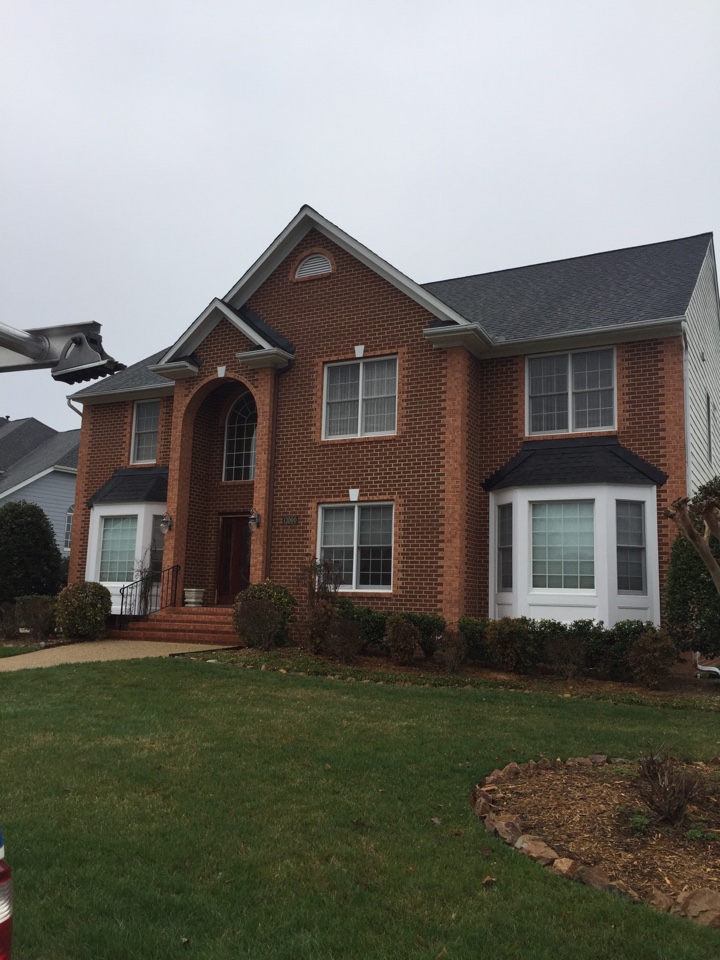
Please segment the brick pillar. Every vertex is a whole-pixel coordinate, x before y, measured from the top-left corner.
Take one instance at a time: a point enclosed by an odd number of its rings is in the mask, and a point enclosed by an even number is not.
[[[449,623],[454,623],[467,612],[467,570],[468,474],[468,428],[470,367],[471,357],[464,348],[455,347],[447,350],[447,384],[445,397],[444,456],[444,484],[441,497],[442,527],[440,532],[441,588],[442,614]]]
[[[270,562],[269,551],[272,520],[272,493],[276,391],[275,387],[277,374],[272,367],[256,371],[256,382],[253,390],[258,416],[254,480],[253,505],[261,517],[260,527],[252,536],[251,549],[250,576],[251,584],[269,577]]]

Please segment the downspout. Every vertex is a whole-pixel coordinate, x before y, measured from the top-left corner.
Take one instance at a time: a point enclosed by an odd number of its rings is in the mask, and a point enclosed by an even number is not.
[[[67,397],[67,404],[70,409],[82,418],[83,414],[83,411],[77,407],[73,405],[71,398]]]

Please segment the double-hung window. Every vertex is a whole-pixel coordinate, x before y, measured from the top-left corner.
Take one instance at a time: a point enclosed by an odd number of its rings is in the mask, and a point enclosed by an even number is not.
[[[512,519],[513,503],[499,505],[497,512],[497,590],[502,592],[511,591],[513,587],[512,564],[513,560],[512,551],[513,524]]]
[[[135,403],[132,449],[132,463],[155,463],[157,454],[158,428],[160,405],[160,400],[151,400],[149,401],[139,401]]]
[[[615,377],[614,349],[606,349],[528,358],[527,364],[528,384],[528,430],[530,434],[585,431],[612,428],[615,422]]]
[[[617,585],[619,593],[647,594],[646,570],[646,554],[644,506],[643,501],[616,500]]]
[[[66,514],[64,536],[64,545],[63,543],[64,550],[69,551],[71,548],[74,513],[74,505],[71,505],[67,510]]]
[[[324,409],[324,426],[323,435],[325,439],[391,434],[396,433],[397,381],[397,357],[327,364],[325,370]]]
[[[532,503],[531,508],[532,538],[532,588],[561,589],[593,589],[595,585],[594,556],[594,505],[592,501],[551,501]]]
[[[330,565],[339,575],[341,589],[360,590],[390,590],[392,586],[393,536],[393,504],[352,504],[348,505],[328,505],[320,508],[319,556],[321,561]]]

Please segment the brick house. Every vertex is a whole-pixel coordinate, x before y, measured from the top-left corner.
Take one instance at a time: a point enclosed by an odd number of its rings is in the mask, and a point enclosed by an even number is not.
[[[156,569],[179,565],[179,587],[203,589],[205,605],[226,604],[249,583],[268,577],[294,588],[309,556],[323,557],[342,570],[344,587],[357,602],[384,609],[441,613],[449,620],[474,615],[660,620],[660,588],[674,532],[660,508],[718,473],[717,409],[720,404],[720,317],[712,234],[549,263],[419,285],[309,208],[305,206],[223,299],[214,299],[171,347],[73,395],[83,408],[70,578],[105,581],[115,595],[150,559]]]

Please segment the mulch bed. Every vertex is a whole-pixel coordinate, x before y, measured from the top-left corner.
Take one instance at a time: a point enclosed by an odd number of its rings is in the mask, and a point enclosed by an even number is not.
[[[525,832],[539,836],[562,856],[569,856],[592,865],[602,865],[612,880],[623,880],[645,900],[652,900],[652,891],[659,888],[674,898],[686,889],[709,888],[720,892],[720,766],[705,767],[709,787],[707,797],[697,804],[690,806],[683,822],[674,827],[652,823],[653,815],[642,799],[636,777],[637,765],[629,764],[591,767],[564,766],[557,769],[538,771],[498,783],[493,799],[499,808],[520,815]],[[631,823],[632,817],[644,817],[651,822],[646,826],[637,821],[634,829]],[[688,838],[688,830],[699,830],[703,837]]]

